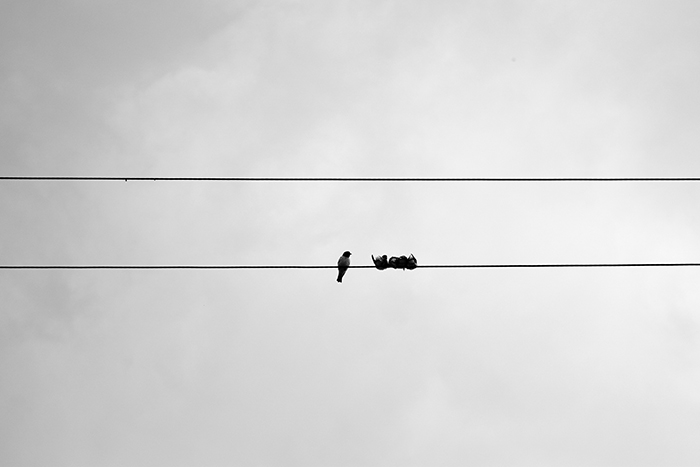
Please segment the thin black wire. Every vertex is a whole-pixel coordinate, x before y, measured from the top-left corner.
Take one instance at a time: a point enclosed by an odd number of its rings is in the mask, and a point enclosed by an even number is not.
[[[322,265],[0,265],[0,269],[152,269],[275,269],[336,269],[338,266]],[[560,263],[538,264],[465,264],[443,265],[422,265],[417,268],[591,268],[650,267],[700,267],[700,263],[686,263]],[[351,269],[375,269],[373,265],[350,266]]]
[[[598,177],[512,178],[456,178],[400,177],[111,177],[89,176],[82,177],[78,176],[0,176],[0,180],[31,181],[167,181],[210,182],[214,181],[227,182],[695,182],[700,181],[700,177],[618,177],[612,178]]]

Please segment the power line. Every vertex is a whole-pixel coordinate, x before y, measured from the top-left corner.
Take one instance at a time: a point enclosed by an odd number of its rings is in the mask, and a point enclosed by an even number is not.
[[[528,178],[491,178],[487,177],[471,178],[392,177],[128,177],[72,176],[0,176],[0,180],[29,181],[173,181],[200,182],[695,182],[700,181],[700,177],[559,177],[550,178],[546,177]]]
[[[336,269],[338,266],[326,265],[0,265],[0,269],[148,269],[152,270],[161,269]],[[575,263],[509,264],[463,264],[441,265],[426,265],[418,266],[419,269],[432,268],[477,268],[481,269],[496,268],[604,268],[657,267],[700,267],[700,263],[688,262],[684,263]],[[374,265],[349,266],[352,269],[375,269]]]

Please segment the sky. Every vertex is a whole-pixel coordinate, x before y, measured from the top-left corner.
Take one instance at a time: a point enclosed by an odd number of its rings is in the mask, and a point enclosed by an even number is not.
[[[422,269],[410,271],[350,269],[339,285],[334,270],[0,270],[0,466],[697,466],[700,459],[700,268]],[[217,177],[700,177],[700,3],[690,0],[482,1],[296,0],[222,1],[4,0],[0,5],[0,176]],[[419,264],[700,262],[700,186],[695,183],[263,183],[135,181],[4,181],[0,181],[0,265],[334,265],[344,250],[351,250],[353,265],[370,265],[372,254],[415,255]]]

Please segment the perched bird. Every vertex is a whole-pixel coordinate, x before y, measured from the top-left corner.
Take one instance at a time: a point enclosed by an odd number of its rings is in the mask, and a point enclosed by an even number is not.
[[[396,269],[400,268],[399,267],[399,257],[393,256],[390,259],[389,257],[388,263],[389,267]]]
[[[383,270],[387,268],[388,264],[387,255],[383,255],[375,258],[372,254],[372,259],[375,265],[375,267],[379,270]]]
[[[406,268],[410,270],[412,270],[416,268],[417,266],[417,260],[412,253],[408,258],[407,261]]]
[[[407,266],[408,262],[408,258],[404,255],[403,255],[399,257],[391,257],[389,260],[389,266],[395,269],[405,269]]]
[[[398,259],[397,264],[397,269],[399,268],[405,270],[408,260],[408,259],[405,255],[401,255]]]
[[[341,283],[342,279],[350,265],[350,260],[351,252],[345,251],[338,261],[338,273],[337,282]]]

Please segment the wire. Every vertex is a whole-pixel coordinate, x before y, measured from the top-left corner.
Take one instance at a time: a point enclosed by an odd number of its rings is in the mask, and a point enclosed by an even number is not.
[[[273,269],[336,269],[338,266],[320,265],[0,265],[0,269],[152,269]],[[700,263],[689,263],[560,263],[538,264],[464,264],[442,265],[426,265],[418,266],[417,269],[434,268],[556,268],[574,268],[649,267],[700,267]],[[352,269],[375,269],[374,265],[349,266]]]
[[[440,178],[414,177],[407,178],[399,177],[111,177],[89,176],[84,177],[76,176],[0,176],[0,180],[31,181],[136,181],[172,181],[205,182],[217,181],[224,182],[695,182],[700,181],[700,177],[628,177],[616,178],[580,177],[558,178]]]

